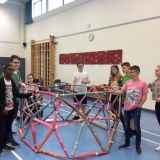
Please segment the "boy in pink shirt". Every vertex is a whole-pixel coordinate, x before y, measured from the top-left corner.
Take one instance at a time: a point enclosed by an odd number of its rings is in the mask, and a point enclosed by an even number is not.
[[[129,148],[130,146],[130,124],[131,114],[133,114],[134,121],[135,123],[136,137],[136,141],[135,146],[136,144],[136,150],[137,154],[141,154],[142,151],[140,146],[141,140],[141,133],[140,122],[141,110],[142,106],[146,100],[147,98],[148,88],[147,84],[143,81],[139,79],[140,68],[139,67],[135,65],[135,66],[130,67],[130,74],[131,80],[128,80],[124,85],[120,91],[112,91],[110,92],[122,94],[125,92],[126,92],[126,98],[124,102],[124,111],[125,129],[125,144],[119,146],[119,149]]]

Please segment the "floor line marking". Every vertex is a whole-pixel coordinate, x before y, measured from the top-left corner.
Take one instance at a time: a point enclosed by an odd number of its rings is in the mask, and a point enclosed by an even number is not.
[[[156,135],[154,136],[160,137],[160,135],[158,135],[154,133],[143,130],[140,130],[149,134]],[[64,111],[69,113],[71,112],[61,109],[59,109]],[[102,123],[98,122],[99,123],[103,125]],[[89,113],[92,115],[95,115],[93,114]],[[101,118],[103,117],[97,116]],[[123,125],[120,123],[119,123],[119,124]],[[117,129],[117,130],[121,131],[118,129]]]
[[[23,160],[15,151],[11,151],[15,156],[18,160]]]

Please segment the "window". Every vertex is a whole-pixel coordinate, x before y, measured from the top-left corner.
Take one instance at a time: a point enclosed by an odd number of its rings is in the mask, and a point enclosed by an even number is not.
[[[33,0],[32,3],[32,16],[33,18],[41,15],[42,14],[46,13],[46,0]]]
[[[48,0],[48,11],[50,11],[57,8],[62,6],[68,3],[75,1],[76,0]]]
[[[66,4],[74,1],[75,0],[64,0],[64,4]]]
[[[55,9],[59,7],[61,7],[71,2],[75,1],[77,0],[32,0],[32,18],[34,18],[43,14],[47,12]]]
[[[63,6],[63,0],[48,0],[48,10],[50,11],[59,7]]]

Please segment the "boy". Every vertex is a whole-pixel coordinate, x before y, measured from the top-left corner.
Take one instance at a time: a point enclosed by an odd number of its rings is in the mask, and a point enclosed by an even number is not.
[[[129,74],[131,65],[130,64],[129,62],[125,62],[121,64],[123,74],[124,73],[125,74],[122,79],[122,87],[124,85],[126,81],[130,80],[131,78]],[[136,135],[135,130],[133,116],[131,116],[130,125],[130,138],[134,138],[133,137],[135,138]],[[122,102],[123,100],[122,104],[123,103],[126,97],[126,93],[123,93],[122,96]]]
[[[17,89],[16,85],[12,79],[11,78],[12,73],[13,75],[14,69],[12,65],[6,65],[4,68],[4,75],[1,79],[0,77],[0,155],[4,154],[3,153],[3,149],[12,150],[14,150],[15,149],[11,146],[13,145],[9,145],[9,141],[6,138],[11,131],[13,119],[14,111],[14,105],[16,102],[16,97],[21,98],[28,98],[33,94],[29,93],[25,94],[23,93],[19,93]],[[10,142],[12,142],[15,140],[10,139]]]
[[[23,83],[22,82],[20,73],[18,69],[19,69],[20,65],[20,57],[16,55],[12,55],[10,58],[10,62],[9,64],[13,66],[14,70],[12,76],[11,74],[11,79],[13,80],[16,85],[18,92],[21,85],[21,87],[25,87],[27,86]],[[8,137],[9,143],[7,144],[13,147],[18,147],[21,145],[15,141],[14,142],[13,135],[16,135],[16,132],[14,132],[11,130],[11,131],[8,135]],[[20,99],[16,98],[16,102],[14,104],[14,112],[12,122],[12,124],[14,120],[17,116],[18,108],[19,104],[19,100]],[[3,73],[2,73],[1,77],[5,74]]]
[[[143,81],[139,79],[140,68],[138,66],[134,65],[135,66],[130,67],[130,74],[131,80],[128,80],[124,85],[120,91],[110,91],[114,93],[123,94],[125,91],[126,93],[126,98],[124,102],[124,110],[125,128],[125,142],[123,145],[119,146],[119,149],[129,148],[130,146],[130,122],[131,114],[133,114],[133,118],[135,123],[136,137],[136,141],[135,146],[136,144],[136,150],[137,154],[141,154],[142,151],[140,146],[141,140],[141,133],[140,124],[141,108],[147,98],[148,88],[147,84]]]
[[[83,71],[84,65],[85,64],[81,61],[78,61],[77,64],[78,71],[74,72],[72,78],[72,83],[75,84],[86,84],[90,83],[89,76],[88,78],[88,73],[85,71]],[[75,92],[87,92],[87,87],[76,86],[75,85],[73,89],[73,86],[71,89]],[[82,95],[78,95],[76,96],[79,101],[86,95],[84,94]],[[84,100],[83,99],[82,104],[87,104],[87,95]],[[75,120],[76,120],[80,118],[78,114],[76,113],[75,117],[72,118]],[[85,106],[81,106],[82,113],[85,113]],[[74,98],[74,102],[78,102],[75,100]]]

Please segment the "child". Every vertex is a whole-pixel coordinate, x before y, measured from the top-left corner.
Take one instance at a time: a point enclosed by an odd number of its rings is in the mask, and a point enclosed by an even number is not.
[[[109,82],[108,86],[111,86],[113,88],[117,88],[119,89],[122,85],[122,75],[120,74],[119,67],[116,65],[112,65],[114,66],[111,66],[110,76],[109,78]],[[124,131],[125,129],[124,121],[124,117],[121,110],[120,119],[123,126]],[[117,100],[114,105],[114,107],[113,105],[114,109],[118,111],[118,104],[119,104],[118,100]],[[113,94],[111,98],[111,102],[112,104],[115,99],[117,95],[115,95]],[[114,126],[110,127],[113,128],[113,127]]]
[[[122,87],[124,85],[126,81],[130,80],[131,78],[129,74],[130,70],[130,66],[131,67],[129,62],[125,62],[121,64],[123,74],[124,73],[125,74],[122,79]],[[131,116],[130,125],[131,129],[130,127],[130,138],[136,137],[134,136],[136,135],[135,130],[133,116]],[[123,93],[122,96],[122,105],[124,105],[124,101],[126,97],[126,93]]]
[[[152,93],[152,100],[153,100],[157,101],[155,103],[155,110],[156,116],[159,124],[160,126],[160,65],[156,67],[155,72],[155,76],[158,78],[153,82],[148,84],[148,86],[150,89]],[[156,147],[158,148],[155,148],[156,151],[160,151],[160,146]]]
[[[75,84],[89,84],[90,82],[88,75],[89,74],[85,71],[83,71],[84,65],[85,64],[81,61],[78,61],[77,64],[78,71],[74,72],[72,78],[72,83]],[[75,85],[73,89],[73,86],[71,89],[75,92],[87,92],[87,87],[76,86]],[[76,96],[79,101],[86,95],[84,94],[82,95],[78,95]],[[87,104],[87,95],[82,102],[82,104]],[[81,107],[82,113],[85,113],[85,106],[82,105]],[[80,118],[78,114],[76,113],[75,117],[72,118],[75,120],[76,120]],[[75,100],[74,98],[74,102],[78,102]]]
[[[130,74],[131,80],[128,80],[124,85],[120,91],[112,91],[110,92],[122,94],[125,92],[126,92],[126,98],[124,102],[124,110],[125,128],[125,142],[123,145],[119,146],[119,149],[129,148],[130,146],[130,122],[131,114],[133,114],[134,121],[135,123],[136,137],[136,141],[135,146],[136,144],[136,150],[137,154],[141,154],[142,151],[140,146],[141,140],[141,135],[140,122],[141,110],[142,106],[146,100],[147,98],[148,89],[147,84],[143,81],[139,79],[140,68],[139,67],[135,65],[135,66],[130,67]]]
[[[11,74],[11,79],[13,80],[16,85],[18,92],[21,85],[21,87],[25,87],[27,86],[23,83],[22,82],[20,73],[18,69],[19,69],[20,65],[20,57],[16,55],[12,55],[10,58],[10,65],[12,65],[14,69],[12,76]],[[20,145],[20,144],[16,142],[13,138],[13,135],[16,135],[16,132],[14,132],[11,130],[12,131],[8,134],[9,144],[10,145],[13,147],[19,147]],[[14,120],[17,116],[18,108],[19,104],[19,100],[20,99],[16,98],[16,102],[14,104],[14,112],[12,120],[12,124]],[[1,77],[4,76],[4,73],[2,73]]]
[[[27,77],[28,82],[26,86],[26,88],[34,90],[39,90],[39,89],[36,85],[36,83],[34,83],[35,79],[33,74],[31,72]],[[43,95],[39,93],[37,93],[33,95],[33,99],[37,102],[38,107],[39,109],[39,107],[42,103],[43,99]],[[32,103],[30,99],[28,99],[28,105]],[[43,110],[41,113],[41,118],[43,115]]]
[[[15,143],[13,139],[8,139],[8,135],[11,131],[12,130],[12,126],[14,111],[14,105],[16,102],[16,97],[21,98],[27,98],[31,96],[33,94],[29,93],[25,94],[23,93],[19,93],[17,89],[16,85],[12,79],[11,78],[12,73],[13,75],[14,69],[12,65],[6,65],[4,68],[4,75],[1,79],[0,77],[0,155],[2,155],[3,151],[3,149],[10,150],[14,150],[13,146],[11,145]]]

